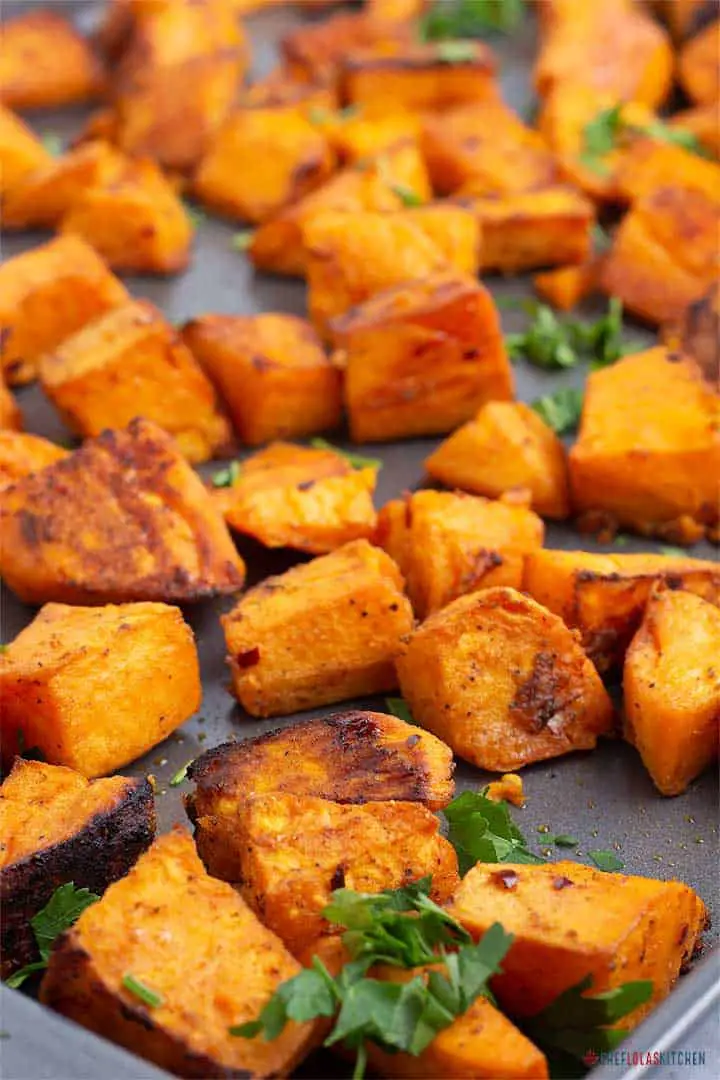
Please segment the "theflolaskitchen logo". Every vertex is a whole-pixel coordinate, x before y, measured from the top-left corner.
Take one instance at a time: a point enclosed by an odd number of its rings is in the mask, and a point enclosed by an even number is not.
[[[658,1066],[672,1066],[684,1068],[703,1067],[706,1063],[706,1050],[633,1051],[619,1049],[612,1051],[604,1051],[598,1052],[590,1049],[584,1056],[583,1061],[589,1068],[598,1065],[607,1065],[620,1067],[635,1066],[651,1067]]]

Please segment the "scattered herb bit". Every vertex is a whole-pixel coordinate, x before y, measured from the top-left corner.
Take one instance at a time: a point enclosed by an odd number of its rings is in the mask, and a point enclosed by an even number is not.
[[[310,446],[315,449],[321,449],[333,452],[346,459],[352,467],[358,469],[369,468],[382,469],[382,463],[379,459],[371,458],[349,451],[344,450],[321,438],[314,438],[310,440]]]
[[[234,234],[231,240],[231,245],[234,251],[243,252],[248,250],[252,243],[254,235],[254,230],[243,230]]]
[[[596,223],[593,227],[592,234],[593,242],[593,246],[596,252],[601,254],[607,252],[610,248],[612,244],[612,237],[600,224]]]
[[[232,487],[235,483],[239,476],[241,471],[241,466],[239,462],[233,460],[227,468],[217,471],[212,475],[211,480],[214,487],[219,488]]]
[[[4,654],[8,651],[9,645],[6,643],[1,643],[0,646],[0,655]]]
[[[528,851],[526,839],[511,819],[507,803],[491,801],[484,792],[465,791],[442,810],[449,824],[448,837],[456,851],[462,876],[478,862],[494,863],[499,862],[509,862],[541,864],[544,860]]]
[[[613,546],[620,548],[626,547],[628,544],[630,539],[626,534],[619,533],[613,538],[612,542]]]
[[[460,63],[472,61],[477,56],[477,49],[473,41],[454,41],[448,40],[439,42],[436,47],[436,53],[437,57],[441,62],[450,64],[455,63]]]
[[[179,786],[187,779],[187,772],[189,767],[193,761],[189,761],[177,771],[169,781],[169,787],[175,787]]]
[[[707,156],[706,152],[700,143],[697,136],[692,132],[685,129],[671,127],[658,119],[643,126],[628,125],[628,132],[649,137],[656,140],[673,144],[681,147],[699,156]]]
[[[308,109],[307,116],[309,121],[314,124],[324,124],[329,122],[337,115],[327,108],[320,106],[313,106]]]
[[[623,104],[619,103],[613,107],[600,111],[583,129],[583,148],[580,158],[581,163],[599,175],[607,175],[610,170],[603,158],[612,151],[621,147],[631,136],[647,137],[660,141],[676,145],[700,156],[706,156],[706,152],[695,134],[684,129],[671,127],[658,119],[645,125],[638,125],[626,122],[622,117]]]
[[[123,987],[149,1007],[156,1008],[163,1004],[164,998],[130,973],[123,976],[122,983]]]
[[[521,23],[524,13],[524,0],[437,0],[420,21],[419,26],[420,39],[425,41],[463,38],[481,36],[488,32],[510,33]]]
[[[58,936],[73,925],[85,909],[100,899],[97,895],[84,888],[77,888],[70,882],[62,885],[57,888],[46,905],[38,911],[31,921],[31,925],[41,959],[26,965],[8,978],[5,983],[12,988],[18,988],[32,973],[46,969],[53,944]]]
[[[46,151],[53,156],[61,156],[64,151],[64,146],[63,141],[59,135],[55,133],[48,133],[42,136],[41,142]]]
[[[0,1040],[3,1040],[8,1039],[11,1037],[9,1032],[5,1030],[0,1030]]]
[[[552,430],[559,434],[563,434],[577,428],[582,411],[583,391],[575,388],[563,388],[552,394],[542,396],[531,403],[531,407],[536,411]]]
[[[579,842],[579,839],[571,835],[563,834],[559,834],[548,838],[555,846],[559,847],[572,848],[578,846]]]
[[[409,724],[415,723],[408,705],[403,698],[391,697],[385,699],[385,704],[391,714]]]
[[[185,203],[185,207],[186,213],[193,227],[197,229],[206,219],[206,215],[202,210],[187,203]]]
[[[564,369],[576,366],[583,359],[591,360],[594,367],[603,367],[613,363],[624,354],[626,347],[623,343],[622,303],[616,296],[609,300],[607,313],[593,323],[586,323],[572,319],[560,319],[549,306],[535,303],[528,310],[532,316],[532,322],[524,333],[513,334],[506,336],[506,344],[511,359],[515,360],[522,357],[535,366],[548,370]]]
[[[397,184],[392,184],[391,189],[396,196],[401,200],[404,206],[408,208],[422,206],[423,202],[422,198],[413,190],[405,185]]]
[[[624,863],[613,852],[605,850],[588,851],[589,856],[598,868],[603,871],[610,872],[618,871],[624,869]]]
[[[659,547],[660,553],[667,556],[687,558],[687,551],[682,548],[674,546],[666,546],[668,545]]]

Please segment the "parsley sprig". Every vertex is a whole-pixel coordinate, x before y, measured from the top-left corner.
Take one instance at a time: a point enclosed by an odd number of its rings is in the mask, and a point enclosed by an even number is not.
[[[582,411],[584,395],[582,390],[574,387],[564,387],[550,394],[544,395],[531,402],[531,406],[534,410],[556,434],[560,435],[575,430],[579,423]]]
[[[226,467],[214,473],[211,478],[212,483],[215,488],[220,488],[233,487],[241,472],[241,464],[237,461],[233,461]]]
[[[478,862],[493,863],[506,862],[536,864],[544,863],[543,859],[529,851],[525,837],[512,820],[507,803],[494,801],[488,798],[484,792],[465,791],[444,808],[443,813],[448,822],[448,839],[456,850],[460,872],[462,876]]]
[[[630,137],[639,136],[677,145],[699,156],[705,156],[705,151],[695,134],[682,128],[674,128],[657,119],[645,125],[631,124],[623,118],[623,103],[601,110],[583,129],[583,148],[579,161],[598,175],[607,175],[611,169],[603,159],[606,155],[622,146]]]
[[[320,449],[330,451],[346,459],[351,466],[356,469],[373,468],[378,470],[382,468],[382,461],[339,448],[322,438],[317,437],[310,440],[310,446],[315,449]]]
[[[524,0],[437,0],[419,22],[419,34],[422,41],[441,41],[447,39],[457,39],[479,37],[489,32],[508,34],[518,27],[524,16]]]
[[[46,969],[54,942],[59,935],[73,925],[85,909],[98,900],[99,896],[84,888],[77,888],[70,882],[62,885],[57,888],[46,905],[38,911],[31,921],[31,925],[41,959],[26,965],[10,976],[5,983],[12,988],[18,988],[32,974]]]
[[[623,306],[618,297],[612,297],[609,302],[607,312],[592,324],[573,319],[561,319],[548,305],[532,302],[525,307],[532,319],[525,332],[506,335],[506,346],[512,360],[523,358],[534,366],[547,370],[560,370],[575,367],[583,360],[590,361],[594,367],[609,366],[636,346],[633,342],[623,342]]]

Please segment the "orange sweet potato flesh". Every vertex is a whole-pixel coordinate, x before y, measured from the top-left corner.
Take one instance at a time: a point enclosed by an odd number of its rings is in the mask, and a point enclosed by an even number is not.
[[[592,975],[592,994],[615,988],[628,981],[647,979],[653,981],[653,999],[623,1019],[621,1027],[632,1029],[669,993],[684,963],[691,957],[707,920],[704,904],[689,886],[681,883],[608,873],[573,862],[560,862],[543,865],[477,865],[467,873],[448,908],[476,940],[496,921],[515,939],[503,962],[503,973],[493,978],[491,986],[501,1006],[515,1016],[530,1016],[546,1007],[561,993]]]
[[[3,493],[0,522],[3,539],[0,563],[6,584],[25,602],[38,604],[49,601],[98,604],[136,600],[195,601],[210,596],[238,591],[244,580],[244,567],[225,525],[202,481],[181,455],[171,438],[150,422],[137,419],[124,431],[106,432],[63,459],[19,481]]]
[[[669,122],[669,127],[687,131],[696,137],[699,143],[707,153],[716,159],[720,157],[720,127],[717,121],[717,106],[714,102],[674,114]]]
[[[448,899],[458,884],[457,859],[453,847],[440,835],[438,818],[419,803],[384,801],[359,805],[341,804],[305,795],[273,794],[255,797],[238,805],[232,813],[199,818],[196,823],[196,840],[200,856],[211,874],[237,885],[247,903],[284,942],[293,954],[299,957],[330,928],[321,914],[335,888],[346,887],[357,891],[373,893],[407,884],[429,874],[433,878],[432,898],[441,903]]]
[[[665,795],[677,795],[717,758],[720,738],[720,675],[717,662],[720,655],[720,610],[699,597],[684,591],[662,590],[650,596],[644,618],[627,651],[623,674],[626,736],[637,748],[658,790]]]
[[[0,686],[3,698],[1,728],[5,763],[24,746],[39,748],[46,762],[68,766],[87,777],[103,776],[141,756],[168,736],[196,710],[202,700],[197,655],[193,634],[178,608],[162,604],[140,603],[87,608],[48,603],[0,657]]]
[[[220,412],[214,389],[178,333],[155,306],[147,301],[133,301],[112,310],[68,337],[54,352],[46,354],[40,364],[40,378],[44,390],[56,406],[71,429],[82,436],[94,436],[109,428],[122,428],[138,415],[155,422],[174,437],[183,454],[192,462],[202,462],[226,448],[232,439],[228,419]]]
[[[335,85],[338,81],[341,64],[347,54],[362,48],[381,55],[387,53],[392,55],[414,38],[412,26],[374,18],[371,13],[363,12],[357,13],[339,13],[319,23],[304,25],[284,36],[281,41],[282,56],[290,73],[299,80],[326,80]]]
[[[493,498],[497,498],[516,489],[524,489],[530,493],[532,509],[544,516],[563,519],[569,515],[569,496],[565,452],[561,442],[535,411],[521,402],[498,402],[486,403],[474,418],[457,430],[426,459],[425,468],[429,475],[447,486]]]
[[[110,882],[123,876],[152,840],[156,828],[152,786],[146,779],[117,777],[89,782],[71,769],[18,758],[0,789],[0,833],[4,838],[0,854],[0,894],[3,910],[1,978],[6,979],[15,969],[40,958],[30,922],[61,884],[72,881],[75,886],[101,894]]]
[[[29,126],[11,111],[0,104],[0,194],[3,198],[3,227],[6,228],[6,201],[8,193],[14,189],[37,169],[51,162],[51,156]]]
[[[190,765],[188,776],[196,785],[195,793],[185,800],[190,819],[234,813],[237,804],[256,795],[277,794],[307,795],[341,803],[361,803],[396,800],[421,803],[433,810],[441,809],[452,799],[454,762],[449,748],[429,732],[422,731],[389,714],[356,710],[308,720],[241,742],[228,742],[207,752]],[[288,758],[293,760],[293,770],[287,770]]]
[[[512,376],[502,338],[498,314],[491,296],[480,282],[456,272],[444,272],[389,288],[331,322],[330,330],[338,347],[337,362],[345,365],[345,397],[352,438],[359,442],[446,433],[472,417],[487,400],[507,400],[513,397]]]
[[[229,488],[215,490],[215,500],[232,530],[254,537],[268,548],[288,547],[314,554],[325,554],[352,540],[372,537],[377,521],[372,499],[377,477],[376,468],[354,468],[345,457],[331,450],[315,449],[277,441],[243,461],[239,474]]]
[[[39,436],[8,430],[0,430],[0,489],[67,456],[68,451]]]
[[[624,153],[616,172],[616,184],[619,198],[633,203],[666,187],[685,188],[705,196],[717,209],[720,204],[720,164],[704,158],[682,146],[672,143],[643,138],[635,140]]]
[[[341,376],[324,351],[319,337],[306,320],[287,314],[267,313],[255,316],[206,315],[192,320],[184,327],[183,338],[224,399],[240,440],[247,445],[257,445],[271,440],[305,435],[338,427],[342,414]]]
[[[569,464],[573,505],[581,514],[602,514],[612,521],[649,534],[655,533],[681,540],[686,530],[690,540],[718,526],[718,476],[720,472],[720,402],[711,381],[706,381],[692,363],[660,347],[625,358],[613,366],[589,375],[578,439],[570,451]],[[633,401],[631,413],[621,402]]]
[[[681,50],[678,61],[678,78],[687,95],[698,104],[717,106],[720,101],[720,18],[716,20],[697,33]]]
[[[247,712],[254,716],[281,715],[362,695],[389,691],[397,684],[394,663],[403,636],[412,628],[411,606],[402,591],[403,580],[397,567],[388,554],[360,539],[266,581],[246,593],[233,611],[222,618],[233,679],[233,692]]]
[[[87,100],[97,95],[102,85],[102,72],[100,64],[82,37],[64,17],[46,9],[33,11],[4,21],[2,37],[0,41],[0,101],[9,107],[20,109],[57,107]]]
[[[570,311],[597,289],[600,261],[597,257],[591,257],[585,262],[577,266],[562,267],[537,274],[533,277],[533,284],[538,295],[557,309],[564,312]]]
[[[600,554],[581,551],[540,550],[529,555],[525,564],[524,588],[532,597],[562,618],[568,626],[580,631],[583,646],[601,672],[621,662],[628,645],[641,621],[649,595],[655,585],[664,582],[668,587],[690,591],[712,603],[720,604],[720,571],[713,561],[654,554]]]
[[[543,545],[544,530],[541,520],[522,502],[489,501],[483,498],[428,490],[418,492],[387,504],[380,510],[376,540],[396,561],[407,581],[407,591],[417,615],[421,619],[445,606],[460,595],[497,585],[520,588],[525,555]]]
[[[576,750],[593,749],[599,736],[612,733],[613,707],[599,677],[574,636],[561,619],[513,588],[496,587],[463,596],[434,614],[409,636],[397,661],[401,689],[415,719],[449,744],[455,753],[479,767],[504,773]]]
[[[35,377],[40,356],[55,347],[66,337],[97,316],[129,299],[128,291],[113,275],[92,247],[77,237],[63,236],[6,260],[0,267],[0,360],[7,379],[13,383],[25,383]]]
[[[333,147],[340,161],[344,164],[358,163],[378,156],[391,149],[400,142],[417,142],[421,132],[421,118],[418,114],[402,111],[390,112],[385,115],[367,117],[362,111],[348,113],[341,111],[333,113],[322,112],[317,116],[311,113],[310,118],[318,125]]]
[[[255,1019],[280,983],[299,973],[300,967],[273,933],[261,924],[233,888],[206,875],[189,835],[177,830],[158,839],[124,879],[110,887],[100,902],[87,909],[54,950],[41,990],[42,1003],[178,1076],[200,1078],[289,1076],[314,1043],[314,1025],[291,1022],[275,1040],[237,1038],[229,1034],[228,1027]],[[151,1010],[122,984],[128,973],[161,997],[161,1004]]]
[[[0,432],[16,432],[21,431],[23,426],[22,413],[11,391],[7,388],[2,370],[0,366]]]

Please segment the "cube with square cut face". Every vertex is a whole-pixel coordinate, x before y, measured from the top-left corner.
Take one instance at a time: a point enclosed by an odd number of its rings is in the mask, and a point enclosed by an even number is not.
[[[5,18],[0,43],[0,100],[9,107],[19,109],[52,108],[88,100],[97,95],[102,87],[102,67],[89,45],[68,19],[53,11],[40,9],[12,18]]]

